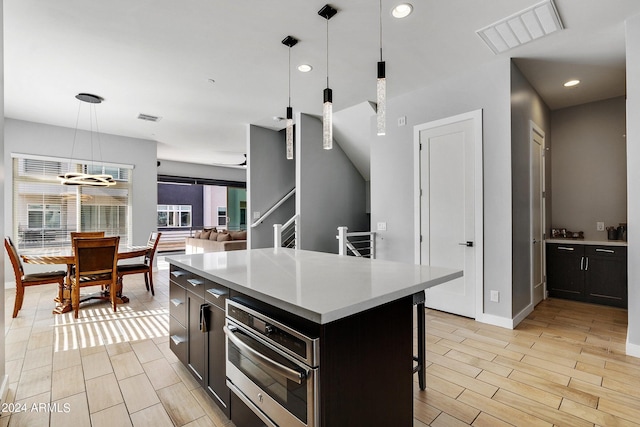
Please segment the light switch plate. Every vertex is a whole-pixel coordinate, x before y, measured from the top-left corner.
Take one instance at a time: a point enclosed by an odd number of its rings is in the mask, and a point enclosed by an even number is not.
[[[386,231],[387,229],[387,223],[385,222],[378,222],[377,225],[377,231]]]
[[[597,231],[603,231],[605,230],[605,226],[604,222],[597,222],[597,228],[596,226]]]
[[[257,211],[256,211],[254,212],[253,213],[253,219],[259,219],[261,215],[261,213]]]
[[[490,300],[493,302],[499,302],[499,291],[495,290],[491,290],[490,293]]]

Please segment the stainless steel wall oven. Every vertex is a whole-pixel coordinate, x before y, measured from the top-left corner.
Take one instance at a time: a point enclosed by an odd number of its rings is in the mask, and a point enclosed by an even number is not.
[[[284,323],[237,300],[227,299],[227,315],[224,330],[227,338],[226,361],[227,385],[267,426],[299,426],[314,427],[319,426],[319,337],[310,336]]]

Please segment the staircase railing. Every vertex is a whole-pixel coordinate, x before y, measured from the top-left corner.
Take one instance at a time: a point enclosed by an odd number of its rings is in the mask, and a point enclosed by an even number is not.
[[[296,214],[284,224],[274,224],[274,248],[284,247],[293,249],[297,248],[298,227],[298,219],[300,215]]]
[[[348,227],[341,226],[343,227],[338,227],[338,234],[336,237],[339,243],[339,255],[350,255],[375,259],[376,253],[376,232],[348,232]]]
[[[295,187],[289,192],[268,210],[259,218],[253,223],[251,225],[252,229],[256,227],[266,220],[272,213],[292,196],[296,193],[296,189]]]

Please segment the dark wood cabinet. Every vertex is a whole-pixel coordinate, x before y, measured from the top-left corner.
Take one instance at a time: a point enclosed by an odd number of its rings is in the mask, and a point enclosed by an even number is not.
[[[225,302],[229,292],[227,288],[207,280],[207,291],[205,298],[209,308],[209,331],[207,339],[207,368],[205,382],[206,390],[212,397],[223,411],[227,417],[230,417],[230,391],[226,384],[226,338],[223,329],[225,322],[226,311]]]
[[[587,264],[585,267],[585,291],[589,301],[609,305],[626,308],[627,306],[627,248],[613,246],[607,247],[585,246],[585,257]]]
[[[627,247],[621,246],[568,244],[558,243],[547,243],[547,285],[549,296],[627,308]]]
[[[170,271],[170,348],[183,364],[187,367],[199,384],[205,388],[213,399],[229,418],[230,412],[230,391],[226,385],[226,341],[223,329],[225,322],[225,302],[229,292],[227,288],[172,265]]]
[[[200,385],[204,385],[204,380],[206,365],[206,349],[205,345],[207,340],[206,328],[203,332],[202,325],[203,320],[202,316],[207,314],[207,308],[205,304],[204,299],[190,292],[187,292],[188,310],[188,343],[188,348],[187,365],[190,370]]]

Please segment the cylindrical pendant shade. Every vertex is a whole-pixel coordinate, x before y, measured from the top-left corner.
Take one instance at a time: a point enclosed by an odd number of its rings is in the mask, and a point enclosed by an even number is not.
[[[329,88],[324,89],[323,119],[323,148],[328,150],[333,148],[333,137],[332,114],[332,90]]]
[[[293,150],[294,141],[293,128],[293,120],[292,107],[287,107],[286,128],[286,159],[293,159],[294,155]]]
[[[385,62],[378,62],[377,96],[377,136],[385,135],[386,131],[386,89],[385,66]]]

